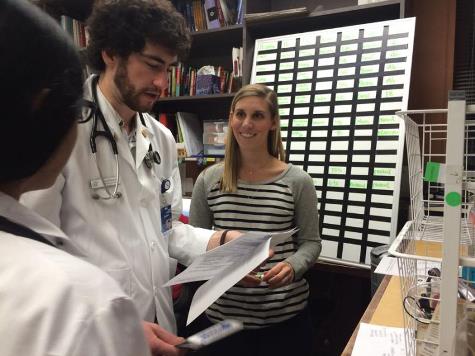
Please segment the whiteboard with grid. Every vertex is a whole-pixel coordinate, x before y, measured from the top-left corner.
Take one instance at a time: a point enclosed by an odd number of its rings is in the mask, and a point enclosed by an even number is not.
[[[323,242],[322,256],[351,262],[370,264],[370,252],[372,248],[392,241],[396,234],[404,138],[404,126],[394,112],[407,109],[415,23],[415,18],[410,18],[261,39],[256,39],[251,82],[264,84],[274,89],[278,94],[283,138],[289,162],[304,169],[312,176],[319,199],[320,225]]]

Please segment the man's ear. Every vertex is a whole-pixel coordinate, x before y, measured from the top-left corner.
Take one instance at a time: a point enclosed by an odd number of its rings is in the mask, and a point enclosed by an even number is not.
[[[101,52],[101,56],[103,60],[106,65],[106,66],[110,66],[114,64],[116,60],[116,57],[111,53],[106,50],[102,50]]]
[[[32,112],[38,111],[43,105],[44,102],[47,97],[51,91],[51,89],[47,88],[42,88],[39,93],[34,96],[32,100]]]

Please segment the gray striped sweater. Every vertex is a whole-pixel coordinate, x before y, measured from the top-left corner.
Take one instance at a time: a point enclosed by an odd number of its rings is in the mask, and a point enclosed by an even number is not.
[[[298,227],[299,231],[274,249],[275,254],[261,269],[268,270],[278,262],[285,261],[291,264],[295,272],[294,282],[289,285],[275,289],[269,289],[265,285],[253,288],[236,285],[223,294],[206,312],[209,318],[215,322],[228,318],[242,320],[246,328],[259,328],[283,321],[295,315],[307,305],[308,285],[302,275],[317,261],[321,248],[318,224],[317,199],[312,179],[306,172],[290,164],[282,174],[268,181],[255,183],[239,181],[237,191],[233,193],[224,193],[219,190],[219,183],[223,170],[223,164],[216,164],[202,172],[195,183],[190,212],[190,224],[204,228],[229,229],[248,231],[276,232]]]

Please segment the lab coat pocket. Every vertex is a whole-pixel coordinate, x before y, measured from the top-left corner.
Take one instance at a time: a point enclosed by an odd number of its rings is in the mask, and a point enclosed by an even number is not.
[[[129,296],[132,296],[133,290],[132,291],[131,273],[131,269],[129,268],[120,268],[118,269],[105,269],[105,272],[109,274],[119,285],[124,292]]]

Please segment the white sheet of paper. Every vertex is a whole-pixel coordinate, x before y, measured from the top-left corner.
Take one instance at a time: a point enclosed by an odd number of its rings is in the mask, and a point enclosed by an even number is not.
[[[268,250],[270,246],[270,241],[268,239],[264,241],[253,250],[247,258],[234,265],[229,266],[210,279],[198,288],[193,297],[187,319],[187,326],[202,313],[226,291],[239,281],[248,273],[258,266],[268,257]]]
[[[258,246],[264,241],[271,240],[270,247],[273,248],[279,243],[283,241],[289,236],[296,232],[296,228],[282,233],[264,233],[248,232],[242,235],[242,236],[197,257],[187,269],[167,282],[164,286],[170,286],[182,283],[205,280],[211,279],[222,271],[230,266],[234,268],[238,268],[242,261],[248,258],[255,249],[262,248]],[[244,273],[243,277],[256,267],[255,266]],[[258,263],[259,265],[265,258]],[[268,251],[265,251],[267,255],[268,257]]]
[[[284,232],[276,233],[269,233],[247,232],[240,237],[197,257],[187,269],[170,280],[163,286],[170,286],[181,283],[204,280],[208,280],[196,292],[191,304],[187,323],[191,322],[227,290],[239,281],[247,274],[260,265],[268,257],[269,249],[284,241],[298,230],[294,229]]]
[[[364,323],[360,323],[360,325],[353,350],[352,356],[406,356],[404,337],[404,329],[402,328],[388,327]]]

